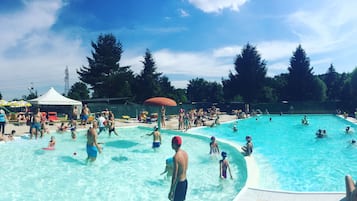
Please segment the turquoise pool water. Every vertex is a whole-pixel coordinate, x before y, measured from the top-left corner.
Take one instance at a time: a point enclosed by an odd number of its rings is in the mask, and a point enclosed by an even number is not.
[[[228,159],[230,160],[234,180],[221,181],[218,176],[219,172],[218,158],[209,158],[209,139],[204,137],[197,137],[171,131],[162,131],[163,144],[156,153],[151,147],[152,136],[145,136],[152,129],[137,127],[116,129],[120,136],[113,136],[109,138],[107,134],[100,134],[99,142],[105,142],[103,152],[92,165],[85,165],[86,153],[85,149],[86,139],[84,132],[80,132],[75,142],[70,137],[70,133],[60,134],[53,133],[57,141],[55,151],[45,151],[40,148],[47,146],[50,135],[41,140],[33,140],[21,139],[0,145],[0,167],[1,177],[0,200],[24,200],[28,201],[37,200],[91,200],[150,201],[154,200],[161,201],[166,201],[171,181],[159,174],[165,169],[165,159],[174,155],[174,150],[171,149],[171,136],[179,134],[183,139],[183,148],[188,152],[189,156],[188,182],[189,186],[187,196],[187,200],[199,201],[204,200],[233,200],[245,183],[247,175],[244,158],[235,149],[222,143],[221,148],[229,153]]]
[[[357,130],[356,125],[334,115],[308,115],[309,125],[305,126],[301,124],[302,115],[263,115],[256,118],[251,118],[238,121],[238,132],[232,132],[233,122],[228,123],[212,128],[199,128],[192,131],[192,132],[204,134],[209,136],[214,135],[219,138],[225,139],[245,145],[245,135],[251,135],[255,148],[253,153],[257,161],[260,171],[260,188],[295,191],[345,191],[344,176],[347,174],[351,174],[353,178],[357,179],[357,146],[351,145],[350,141],[357,138],[356,133],[346,134],[344,130],[349,124],[355,132]],[[318,129],[326,129],[328,137],[321,139],[316,138],[315,134]],[[272,121],[268,121],[271,116]]]

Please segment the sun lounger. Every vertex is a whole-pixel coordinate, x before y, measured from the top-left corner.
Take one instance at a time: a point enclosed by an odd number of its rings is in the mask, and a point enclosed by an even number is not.
[[[57,116],[57,112],[48,112],[48,120],[49,124],[57,123],[61,121],[60,120]]]

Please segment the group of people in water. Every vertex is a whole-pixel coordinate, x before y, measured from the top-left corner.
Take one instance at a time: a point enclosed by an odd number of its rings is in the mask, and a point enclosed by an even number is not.
[[[323,138],[327,137],[327,131],[324,129],[318,129],[315,134],[316,138]],[[301,121],[302,125],[309,125],[309,122],[306,115],[305,114]],[[350,134],[354,132],[353,131],[351,127],[352,126],[346,126],[345,131],[346,134]],[[356,140],[354,139],[353,138],[351,142],[352,144],[356,143]]]
[[[233,178],[230,167],[229,161],[227,158],[227,153],[223,151],[221,152],[220,152],[218,144],[215,137],[213,136],[209,139],[211,139],[210,144],[210,150],[209,154],[213,156],[215,155],[219,155],[219,153],[222,157],[221,161],[220,159],[219,162],[219,173],[220,173],[219,177],[222,179],[227,179],[227,169],[229,173],[231,179],[233,179]]]
[[[231,179],[233,179],[229,163],[229,161],[227,158],[228,153],[223,151],[221,152],[220,150],[217,142],[215,137],[213,136],[209,139],[211,140],[209,144],[210,148],[209,154],[213,156],[215,155],[219,155],[220,154],[222,158],[219,162],[219,167],[220,173],[219,177],[222,179],[227,179],[227,170],[229,174]],[[246,145],[242,147],[242,152],[245,156],[249,156],[252,154],[253,150],[253,145],[251,136],[246,136]]]
[[[186,198],[188,184],[186,176],[186,172],[188,167],[188,156],[187,152],[181,149],[182,142],[182,138],[179,136],[174,136],[171,141],[171,147],[175,152],[174,156],[166,159],[165,168],[163,172],[160,175],[166,174],[166,178],[171,178],[171,183],[170,190],[168,196],[169,200],[174,201],[184,201]],[[159,148],[161,145],[162,140],[160,132],[158,126],[154,126],[154,131],[145,135],[149,136],[153,136],[152,148],[155,150]]]

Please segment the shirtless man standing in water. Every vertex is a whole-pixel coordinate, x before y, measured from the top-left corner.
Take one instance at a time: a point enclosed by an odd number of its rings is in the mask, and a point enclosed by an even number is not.
[[[170,190],[169,194],[168,195],[169,200],[174,201],[184,201],[186,197],[187,187],[188,183],[187,185],[186,173],[188,166],[188,155],[184,150],[180,149],[182,142],[182,138],[179,136],[174,136],[172,139],[172,149],[174,149],[176,153],[175,154],[173,158],[174,160],[174,165],[172,179]]]
[[[152,146],[155,150],[155,148],[159,148],[161,144],[162,138],[161,140],[161,135],[158,129],[158,126],[155,126],[154,131],[151,133],[146,135],[151,136],[152,134],[153,138],[153,142]]]
[[[100,153],[102,152],[102,148],[99,145],[97,141],[97,130],[98,126],[96,121],[93,121],[93,127],[89,128],[88,132],[87,133],[87,143],[86,148],[88,156],[86,160],[87,161],[94,162],[96,159],[98,151]]]
[[[33,135],[35,135],[35,139],[37,139],[39,132],[40,134],[41,128],[41,123],[42,113],[40,112],[40,108],[38,108],[37,111],[38,112],[34,114],[32,118],[31,130],[30,135],[30,139],[32,139]],[[42,138],[42,135],[41,136]]]

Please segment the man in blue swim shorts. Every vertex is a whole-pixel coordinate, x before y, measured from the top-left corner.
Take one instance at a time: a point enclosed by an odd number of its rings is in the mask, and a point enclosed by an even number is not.
[[[39,134],[41,130],[41,126],[42,114],[40,111],[40,108],[38,108],[37,111],[38,112],[34,114],[32,118],[32,123],[30,129],[30,138],[31,140],[34,134],[36,139],[37,139],[38,135]]]
[[[97,155],[98,151],[100,153],[102,152],[102,148],[99,145],[97,141],[97,130],[98,126],[96,121],[93,121],[93,126],[90,128],[89,129],[87,133],[87,143],[86,148],[87,154],[88,156],[86,161],[88,162],[88,161],[92,162],[96,160]]]
[[[87,105],[88,104],[84,104],[83,109],[82,107],[81,118],[81,125],[85,125],[87,124],[90,113],[90,111]]]
[[[188,185],[186,177],[186,174],[188,166],[188,155],[184,150],[180,149],[182,142],[182,140],[180,136],[174,136],[172,139],[172,149],[174,149],[176,153],[175,154],[173,158],[174,160],[174,165],[172,179],[170,190],[169,194],[168,195],[169,200],[174,201],[184,201],[186,197],[186,194]]]
[[[151,135],[153,136],[153,141],[152,146],[155,150],[155,148],[159,148],[161,144],[161,135],[159,131],[157,126],[155,126],[154,129],[155,130],[151,133],[146,135],[152,136]]]

